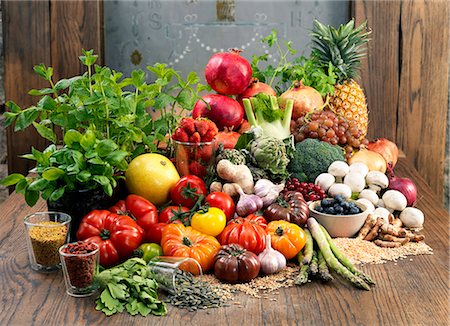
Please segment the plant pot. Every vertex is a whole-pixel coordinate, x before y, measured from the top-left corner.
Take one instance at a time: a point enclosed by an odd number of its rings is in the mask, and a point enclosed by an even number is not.
[[[125,188],[119,185],[114,191],[113,195],[111,197],[106,194],[101,187],[96,189],[83,189],[65,192],[61,198],[53,202],[47,201],[48,211],[54,211],[63,212],[70,215],[72,219],[70,237],[70,241],[76,241],[76,233],[83,217],[93,210],[98,209],[107,209],[116,203],[121,198],[125,198],[122,193]]]

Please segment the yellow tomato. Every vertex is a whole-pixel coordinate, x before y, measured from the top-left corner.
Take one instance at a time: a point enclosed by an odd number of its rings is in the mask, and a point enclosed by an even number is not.
[[[135,194],[139,195],[145,198],[155,205],[159,206],[168,202],[169,198],[170,190],[175,183],[180,179],[178,172],[175,167],[169,159],[163,155],[152,153],[139,155],[131,161],[125,174],[126,180],[126,185],[129,192]]]
[[[214,237],[218,235],[222,232],[226,225],[226,216],[224,212],[220,209],[215,207],[210,207],[207,211],[203,213],[202,211],[197,212],[192,216],[191,223],[192,228],[200,232]]]

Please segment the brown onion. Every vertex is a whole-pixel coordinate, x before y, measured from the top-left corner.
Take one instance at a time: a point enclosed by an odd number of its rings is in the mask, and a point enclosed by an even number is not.
[[[368,149],[377,153],[381,154],[386,161],[387,165],[394,168],[398,160],[399,151],[397,145],[393,142],[385,138],[379,138],[370,142],[367,146]]]
[[[295,120],[309,112],[319,108],[323,107],[324,103],[322,97],[318,91],[313,88],[308,86],[304,86],[301,81],[296,81],[293,88],[288,90],[281,95],[279,99],[281,107],[284,107],[287,99],[294,99],[294,104],[292,116],[291,120]]]
[[[387,166],[385,159],[379,153],[363,148],[360,149],[360,150],[353,154],[351,158],[347,160],[349,165],[350,165],[356,162],[361,162],[367,165],[370,171],[379,171],[385,174]]]

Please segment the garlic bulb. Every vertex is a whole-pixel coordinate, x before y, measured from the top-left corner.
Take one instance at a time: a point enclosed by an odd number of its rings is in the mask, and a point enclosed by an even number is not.
[[[239,188],[238,191],[240,195],[239,201],[238,202],[236,206],[236,213],[240,216],[244,217],[250,214],[254,213],[262,208],[263,208],[263,200],[258,196],[253,194],[249,195],[245,194],[242,189]]]
[[[275,185],[272,181],[265,179],[261,179],[256,182],[256,183],[254,187],[254,191],[255,195],[259,196],[263,201],[263,207],[266,207],[273,203],[276,200],[280,193],[284,188],[284,183],[277,185]]]
[[[286,267],[286,259],[284,255],[280,252],[272,248],[270,235],[266,235],[266,247],[263,252],[261,252],[258,256],[261,265],[261,269],[263,273],[267,274],[271,274],[276,273]]]

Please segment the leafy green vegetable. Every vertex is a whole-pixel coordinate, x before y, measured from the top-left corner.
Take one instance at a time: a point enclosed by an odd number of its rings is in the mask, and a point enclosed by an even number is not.
[[[308,58],[302,56],[292,58],[297,52],[292,46],[292,41],[281,43],[278,38],[277,31],[273,30],[271,34],[261,40],[262,43],[266,43],[270,48],[275,47],[280,59],[276,67],[268,64],[263,68],[259,67],[268,61],[268,54],[264,54],[259,56],[253,55],[251,64],[253,72],[253,76],[257,78],[262,82],[268,83],[271,86],[280,94],[290,88],[295,81],[302,81],[303,85],[312,87],[318,91],[323,97],[334,92],[334,86],[338,80],[334,66],[330,64],[327,69],[323,69],[323,65],[319,63],[317,59],[312,57]],[[285,49],[282,47],[283,44]]]
[[[287,100],[285,110],[281,110],[278,105],[277,99],[275,96],[262,93],[258,93],[255,97],[243,100],[246,116],[251,126],[260,127],[263,136],[276,138],[282,140],[288,138],[290,135],[290,124],[293,108],[293,100]]]
[[[158,294],[157,292],[158,286],[157,282],[153,279],[145,261],[139,258],[132,258],[119,265],[103,271],[95,276],[95,281],[103,290],[96,300],[96,309],[102,311],[108,316],[112,315],[116,313],[126,311],[131,315],[135,315],[139,314],[145,317],[150,313],[159,316],[167,315],[167,308],[165,303],[158,299]]]
[[[294,155],[287,168],[293,178],[297,178],[302,182],[314,182],[317,176],[322,173],[327,172],[329,165],[334,161],[345,161],[344,152],[342,148],[337,145],[332,145],[328,143],[314,139],[308,138],[296,144]]]

